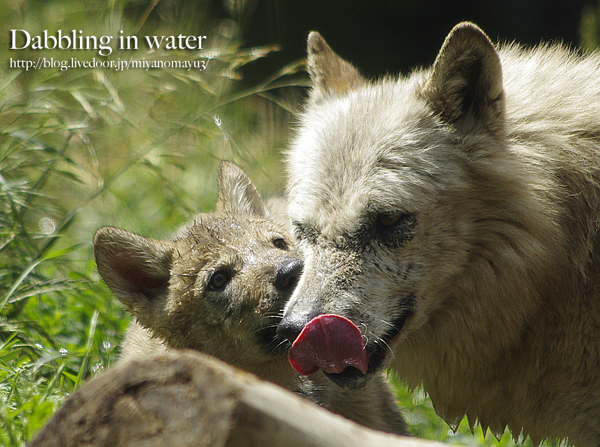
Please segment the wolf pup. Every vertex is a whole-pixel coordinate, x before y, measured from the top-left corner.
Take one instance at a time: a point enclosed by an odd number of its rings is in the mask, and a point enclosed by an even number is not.
[[[334,382],[353,389],[389,365],[411,386],[423,384],[440,416],[453,425],[465,416],[500,434],[508,426],[516,437],[522,432],[536,442],[546,438],[567,438],[573,446],[600,446],[600,77],[600,54],[581,56],[553,44],[527,50],[512,44],[497,49],[475,24],[460,23],[448,35],[431,69],[419,70],[406,77],[367,82],[352,65],[336,55],[316,31],[308,37],[308,70],[314,87],[287,155],[289,213],[306,265],[277,332],[293,341],[305,326],[317,332],[322,325],[313,324],[323,314],[343,316],[361,331],[368,352],[364,361],[355,355],[361,339],[338,323],[348,336],[344,347],[329,360],[322,349],[316,359],[305,358],[305,350],[290,351],[290,359],[302,371],[325,370]],[[294,344],[301,348],[303,335]],[[337,371],[326,362],[338,363]]]
[[[236,165],[224,162],[219,167],[219,196],[215,213],[199,215],[190,223],[181,228],[170,242],[154,240],[108,226],[97,231],[93,242],[95,258],[100,275],[115,295],[135,318],[128,329],[122,349],[122,361],[142,355],[152,355],[170,349],[192,349],[205,352],[265,379],[300,393],[330,410],[371,428],[398,434],[406,434],[406,427],[387,381],[381,374],[369,389],[356,393],[339,389],[322,375],[310,379],[300,378],[288,363],[286,353],[288,344],[276,335],[275,330],[300,275],[303,264],[284,229],[270,220],[264,204],[250,180]]]

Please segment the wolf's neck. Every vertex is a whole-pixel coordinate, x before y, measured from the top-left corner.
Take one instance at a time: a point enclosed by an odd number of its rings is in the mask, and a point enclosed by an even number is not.
[[[396,351],[393,368],[413,387],[422,384],[430,396],[437,412],[451,425],[458,424],[466,414],[471,423],[477,422],[496,433],[503,433],[507,425],[516,437],[522,430],[535,441],[541,440],[543,436],[561,438],[568,436],[572,442],[580,440],[579,445],[597,445],[600,440],[600,427],[591,423],[600,419],[600,354],[598,344],[600,337],[600,298],[597,291],[587,290],[572,283],[561,285],[556,281],[552,295],[546,295],[549,302],[542,302],[530,317],[511,329],[516,332],[505,338],[507,328],[499,320],[497,326],[478,327],[478,321],[455,319],[453,328],[447,327],[442,331],[434,320],[425,328],[428,336],[412,338],[408,343],[402,343]],[[457,334],[454,340],[450,334]]]

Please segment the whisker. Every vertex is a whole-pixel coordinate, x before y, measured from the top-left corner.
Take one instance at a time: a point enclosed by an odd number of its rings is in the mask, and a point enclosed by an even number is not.
[[[382,344],[386,347],[392,357],[393,359],[394,357],[394,352],[390,345],[384,340],[381,340]]]
[[[291,344],[287,339],[281,339],[278,344],[277,343],[276,349],[280,349],[278,348],[283,347],[289,348],[291,345]]]
[[[270,325],[267,325],[262,327],[256,328],[254,332],[260,332],[269,329],[277,328],[278,326],[278,324],[274,324]]]
[[[364,346],[363,349],[366,349],[367,344],[368,346],[369,341],[368,336],[364,334],[361,334],[361,336],[364,342]]]
[[[394,327],[393,323],[389,322],[386,320],[382,319],[378,319],[378,321],[391,328],[395,328]]]

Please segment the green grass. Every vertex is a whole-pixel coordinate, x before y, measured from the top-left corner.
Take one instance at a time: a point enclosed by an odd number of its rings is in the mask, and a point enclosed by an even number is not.
[[[249,87],[239,83],[240,68],[260,57],[267,57],[272,49],[241,49],[236,25],[228,22],[209,30],[212,47],[203,53],[179,52],[116,51],[110,58],[209,60],[204,72],[176,70],[132,70],[120,72],[98,69],[24,71],[8,68],[8,59],[45,57],[90,59],[96,56],[93,51],[8,51],[8,42],[1,41],[0,90],[0,445],[19,446],[30,440],[67,397],[81,385],[113,364],[129,318],[99,279],[89,246],[95,229],[103,225],[113,225],[154,237],[165,237],[190,216],[212,208],[216,194],[215,174],[218,161],[224,158],[242,165],[265,195],[282,190],[283,181],[280,152],[287,137],[288,123],[298,104],[281,99],[297,95],[274,96],[271,91],[287,86],[298,87],[304,82],[295,75],[302,66],[296,63],[273,74],[266,74],[264,83]],[[198,5],[175,10],[169,22],[144,5],[134,1],[98,1],[85,3],[64,0],[0,3],[1,36],[6,39],[12,27],[38,32],[44,29],[84,29],[86,34],[113,34],[123,28],[127,34],[195,34],[189,23],[200,23],[205,12]],[[421,391],[411,392],[398,383],[398,396],[416,436],[468,445],[498,445],[496,438],[477,429],[473,436],[466,420],[454,432],[435,415],[430,402]],[[514,445],[507,433],[498,441],[501,446]]]
[[[204,72],[177,70],[132,70],[120,72],[94,69],[28,71],[12,69],[3,63],[0,74],[0,390],[0,445],[16,446],[30,440],[72,391],[113,363],[129,318],[101,282],[95,270],[90,245],[94,230],[103,225],[116,225],[151,236],[164,237],[192,215],[212,208],[216,193],[216,166],[223,157],[247,168],[264,192],[282,187],[278,151],[285,137],[286,119],[265,126],[262,117],[274,109],[283,110],[268,100],[272,88],[300,82],[285,75],[297,72],[299,65],[287,67],[256,87],[241,87],[236,79],[242,66],[269,53],[270,49],[246,50],[239,48],[234,24],[223,24],[210,35],[219,47],[207,52],[131,52],[112,56],[143,59],[208,60],[208,68]],[[85,33],[101,35],[111,30],[136,28],[147,11],[142,9],[137,16],[123,5],[119,8],[110,2],[95,2],[85,11],[72,8],[79,2],[30,2],[12,10],[5,2],[0,7],[0,22],[28,30],[77,28],[80,21],[85,21]],[[2,60],[45,57],[91,59],[94,52],[43,51],[7,51],[8,42],[2,42]],[[184,31],[165,22],[152,33],[177,34]],[[201,15],[201,11],[179,11],[187,16]],[[2,36],[8,36],[8,25],[3,25]]]

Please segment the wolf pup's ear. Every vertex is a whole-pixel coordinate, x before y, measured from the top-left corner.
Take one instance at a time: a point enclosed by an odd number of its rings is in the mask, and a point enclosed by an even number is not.
[[[263,202],[255,186],[245,172],[233,163],[225,161],[221,161],[219,165],[218,174],[218,200],[216,206],[216,211],[230,214],[247,215],[251,215],[259,217],[266,217],[267,213]]]
[[[358,70],[351,64],[343,59],[334,52],[318,32],[314,31],[309,34],[307,41],[307,67],[313,87],[309,97],[312,102],[317,102],[322,98],[328,95],[341,95],[355,88],[365,84],[366,80],[362,77]]]
[[[504,128],[504,99],[501,62],[498,54],[491,41],[480,28],[471,23],[463,22],[454,27],[447,37],[434,63],[431,74],[424,86],[422,92],[438,115],[445,121],[456,126],[460,132],[471,133],[480,130],[488,131],[498,137],[502,137]]]
[[[93,242],[93,248],[97,267],[101,277],[113,293],[125,306],[128,311],[138,318],[141,324],[147,326],[152,318],[152,312],[157,296],[167,296],[173,255],[173,247],[168,243],[146,238],[114,227],[103,227],[96,232]]]

